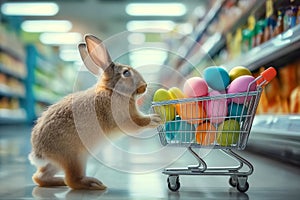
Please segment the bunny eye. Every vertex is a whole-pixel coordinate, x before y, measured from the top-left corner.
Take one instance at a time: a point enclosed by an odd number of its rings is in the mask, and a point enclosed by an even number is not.
[[[123,76],[126,77],[130,77],[131,76],[131,72],[128,70],[124,70],[123,72]]]

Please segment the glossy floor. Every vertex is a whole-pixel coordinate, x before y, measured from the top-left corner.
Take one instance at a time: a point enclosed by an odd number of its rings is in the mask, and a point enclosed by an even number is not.
[[[244,151],[238,152],[243,156],[249,160],[254,166],[254,172],[248,179],[250,186],[249,190],[245,193],[238,192],[235,188],[231,188],[228,183],[229,176],[180,176],[180,180],[181,186],[178,192],[172,192],[168,190],[166,176],[161,173],[162,169],[168,165],[185,167],[184,166],[195,163],[194,159],[185,149],[177,148],[166,148],[162,149],[158,139],[154,132],[150,132],[145,135],[148,137],[139,138],[139,143],[129,141],[134,139],[119,139],[113,146],[117,147],[118,151],[114,150],[108,146],[101,156],[96,156],[89,161],[87,171],[88,175],[98,178],[109,187],[104,191],[79,191],[71,190],[66,187],[44,188],[35,186],[31,179],[32,174],[36,169],[27,162],[27,156],[30,151],[30,127],[10,127],[0,126],[0,199],[103,199],[218,199],[299,199],[300,193],[300,168],[293,166],[284,163]],[[237,164],[233,160],[215,150],[204,153],[207,164],[225,166],[223,165]]]

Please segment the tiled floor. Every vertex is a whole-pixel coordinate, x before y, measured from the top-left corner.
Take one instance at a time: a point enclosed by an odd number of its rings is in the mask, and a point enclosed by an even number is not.
[[[88,176],[93,176],[99,179],[109,187],[106,191],[77,191],[71,190],[66,187],[42,188],[35,186],[31,179],[31,176],[35,169],[31,166],[27,160],[27,156],[30,151],[30,127],[19,126],[17,127],[10,127],[0,126],[0,199],[69,199],[73,200],[80,199],[174,199],[294,199],[299,199],[300,193],[300,168],[288,165],[278,161],[252,154],[246,151],[238,152],[254,164],[255,170],[248,180],[250,187],[246,193],[239,193],[235,188],[231,188],[228,183],[228,177],[212,176],[180,176],[181,187],[178,192],[169,192],[166,181],[167,177],[160,173],[165,166],[170,164],[183,167],[188,164],[194,164],[194,159],[184,149],[174,148],[162,148],[157,137],[154,132],[149,132],[145,134],[143,138],[138,138],[139,144],[135,138],[126,138],[116,141],[114,147],[108,147],[103,151],[101,156],[95,157],[89,161],[87,172]],[[236,163],[234,161],[215,151],[210,151],[205,158],[208,164],[225,166]]]

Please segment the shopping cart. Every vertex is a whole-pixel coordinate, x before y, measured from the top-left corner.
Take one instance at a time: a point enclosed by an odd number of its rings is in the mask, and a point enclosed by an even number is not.
[[[252,81],[248,86],[247,92],[231,94],[220,94],[215,96],[211,96],[195,98],[186,98],[152,103],[152,108],[154,112],[160,115],[164,123],[157,128],[161,144],[165,146],[180,147],[185,147],[197,161],[197,165],[191,165],[184,168],[168,168],[164,169],[163,174],[169,175],[167,180],[168,188],[172,191],[176,191],[180,188],[179,175],[212,175],[229,176],[229,183],[232,187],[236,187],[238,191],[245,192],[249,189],[248,176],[252,174],[254,169],[252,164],[244,158],[237,154],[232,150],[244,150],[247,144],[248,139],[253,121],[262,91],[264,86],[276,76],[276,70],[271,67],[261,73],[254,81]],[[206,162],[195,151],[196,148],[218,149],[238,162],[238,166],[222,167],[208,167]],[[176,115],[175,119],[170,122],[170,115]],[[249,169],[245,172],[244,164]]]

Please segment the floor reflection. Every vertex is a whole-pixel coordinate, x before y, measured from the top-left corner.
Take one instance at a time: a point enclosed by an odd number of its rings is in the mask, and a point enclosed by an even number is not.
[[[111,167],[94,158],[89,161],[87,169],[87,175],[97,178],[107,185],[108,189],[104,191],[72,190],[67,187],[60,187],[44,188],[35,186],[30,178],[36,169],[28,163],[27,156],[30,151],[30,131],[31,127],[9,127],[5,128],[1,127],[0,142],[0,199],[36,199],[40,200],[45,199],[49,200],[64,199],[76,200],[105,199],[113,200],[124,199],[130,200],[133,199],[149,199],[153,200],[160,199],[183,200],[196,199],[294,199],[299,199],[300,181],[300,169],[294,166],[265,157],[253,154],[246,151],[238,152],[251,161],[254,166],[254,172],[248,179],[250,187],[247,193],[240,193],[235,188],[231,188],[228,183],[229,176],[180,176],[181,187],[178,192],[169,192],[167,184],[167,177],[161,173],[162,169],[167,162],[163,155],[159,157],[150,157],[146,155],[141,159],[126,159],[123,155],[117,154],[108,158],[112,158],[117,157],[122,158],[122,162],[116,163],[112,162],[117,167]],[[209,158],[204,158],[212,165],[219,163],[222,165],[232,164],[232,160],[228,160],[224,155],[211,152]],[[150,142],[141,150],[138,149],[136,144],[126,141],[123,145],[124,149],[128,148],[136,153],[141,152],[150,152],[158,146],[151,146]],[[195,159],[188,154],[184,154],[173,164],[177,167],[184,167],[187,165],[195,163]],[[143,171],[143,169],[149,169],[152,167],[158,170]],[[125,165],[129,169],[121,171]]]

